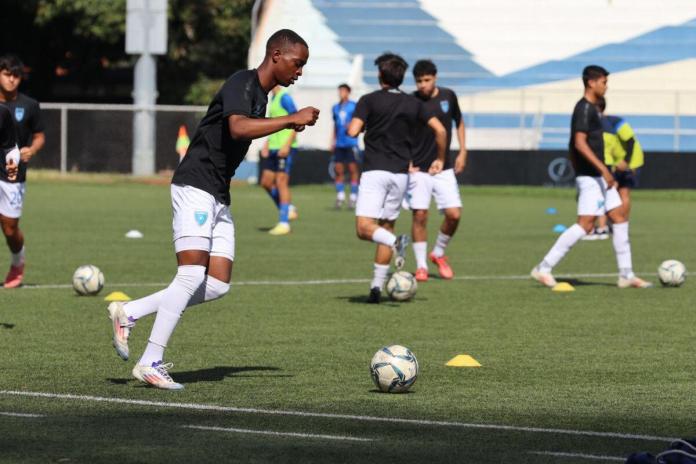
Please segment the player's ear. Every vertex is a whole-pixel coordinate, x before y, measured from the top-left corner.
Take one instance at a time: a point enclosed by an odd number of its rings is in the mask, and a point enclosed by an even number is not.
[[[271,57],[274,63],[275,63],[279,62],[282,52],[280,49],[274,49],[271,54]]]

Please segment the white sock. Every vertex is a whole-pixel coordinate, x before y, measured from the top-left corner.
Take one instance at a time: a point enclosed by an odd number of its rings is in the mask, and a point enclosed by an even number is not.
[[[344,201],[345,199],[345,193],[344,191],[341,191],[337,192],[337,200],[340,201]]]
[[[349,197],[351,202],[353,202],[357,201],[357,194],[353,193],[352,194],[351,192]]]
[[[619,270],[620,276],[627,279],[632,279],[635,275],[632,270],[632,256],[629,235],[629,222],[623,222],[625,223],[613,224],[613,244]]]
[[[25,261],[25,247],[23,246],[19,252],[15,253],[11,253],[11,265],[15,267],[17,267],[23,265]]]
[[[552,268],[555,267],[568,252],[586,233],[584,229],[580,225],[576,223],[561,234],[557,240],[538,267],[541,272],[551,272]]]
[[[432,253],[436,257],[440,257],[444,256],[445,252],[445,248],[446,248],[451,238],[452,237],[441,232],[438,232],[438,236],[435,243]]]
[[[389,269],[389,265],[382,265],[374,262],[373,278],[371,284],[371,288],[377,287],[380,289],[382,289],[387,278],[388,273]]]
[[[416,260],[416,267],[419,269],[423,268],[427,269],[427,261],[426,257],[427,251],[427,241],[421,242],[413,242],[413,247],[414,253]]]
[[[396,240],[396,236],[392,233],[382,227],[378,227],[374,232],[372,238],[373,242],[391,247],[395,246]]]
[[[149,366],[156,362],[163,360],[164,350],[184,310],[195,293],[204,283],[206,270],[205,266],[189,265],[179,266],[176,276],[170,285],[164,290],[149,340],[145,351],[139,362],[140,365]]]
[[[129,302],[124,305],[124,310],[131,320],[135,321],[143,317],[156,312],[160,304],[166,289],[165,289],[148,296],[135,300]],[[221,281],[211,276],[207,275],[205,281],[205,285],[200,287],[194,294],[189,301],[187,308],[201,303],[217,299],[225,295],[230,290],[230,284]]]

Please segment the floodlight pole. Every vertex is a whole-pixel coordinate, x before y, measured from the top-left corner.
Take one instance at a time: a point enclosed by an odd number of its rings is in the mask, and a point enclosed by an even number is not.
[[[138,59],[134,71],[134,87],[133,96],[136,109],[133,119],[133,140],[132,171],[135,176],[146,176],[155,174],[155,130],[156,126],[154,106],[156,102],[157,95],[156,64],[154,57],[148,53],[142,53]]]

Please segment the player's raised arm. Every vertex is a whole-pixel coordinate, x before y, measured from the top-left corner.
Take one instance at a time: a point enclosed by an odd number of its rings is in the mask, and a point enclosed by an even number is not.
[[[311,107],[306,107],[293,114],[276,118],[253,118],[242,115],[236,114],[231,115],[228,119],[228,123],[231,136],[236,139],[244,139],[249,140],[263,137],[284,129],[297,129],[305,125],[313,126],[316,122],[320,112],[317,108]]]
[[[431,174],[436,174],[442,171],[444,165],[447,148],[447,131],[437,117],[431,117],[428,121],[428,125],[434,133],[435,137],[435,141],[437,148],[437,157],[431,165],[428,171]]]

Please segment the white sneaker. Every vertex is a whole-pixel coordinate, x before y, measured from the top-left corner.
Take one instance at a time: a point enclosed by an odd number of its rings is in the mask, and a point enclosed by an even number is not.
[[[536,280],[543,285],[547,287],[552,288],[556,286],[557,282],[556,280],[550,272],[544,272],[540,271],[538,267],[534,267],[530,274],[532,278]]]
[[[119,357],[125,361],[129,360],[129,355],[128,340],[131,328],[134,327],[135,323],[129,319],[124,310],[124,303],[116,301],[111,303],[110,303],[107,309],[112,322],[113,336],[113,345]]]
[[[157,388],[168,390],[180,390],[184,389],[184,385],[174,382],[167,371],[173,367],[173,363],[163,363],[161,360],[149,366],[145,366],[137,364],[132,371],[133,376],[140,381],[151,385]]]
[[[621,277],[619,277],[617,284],[618,288],[624,289],[627,288],[649,288],[653,287],[653,284],[642,279],[636,276],[629,279]]]

